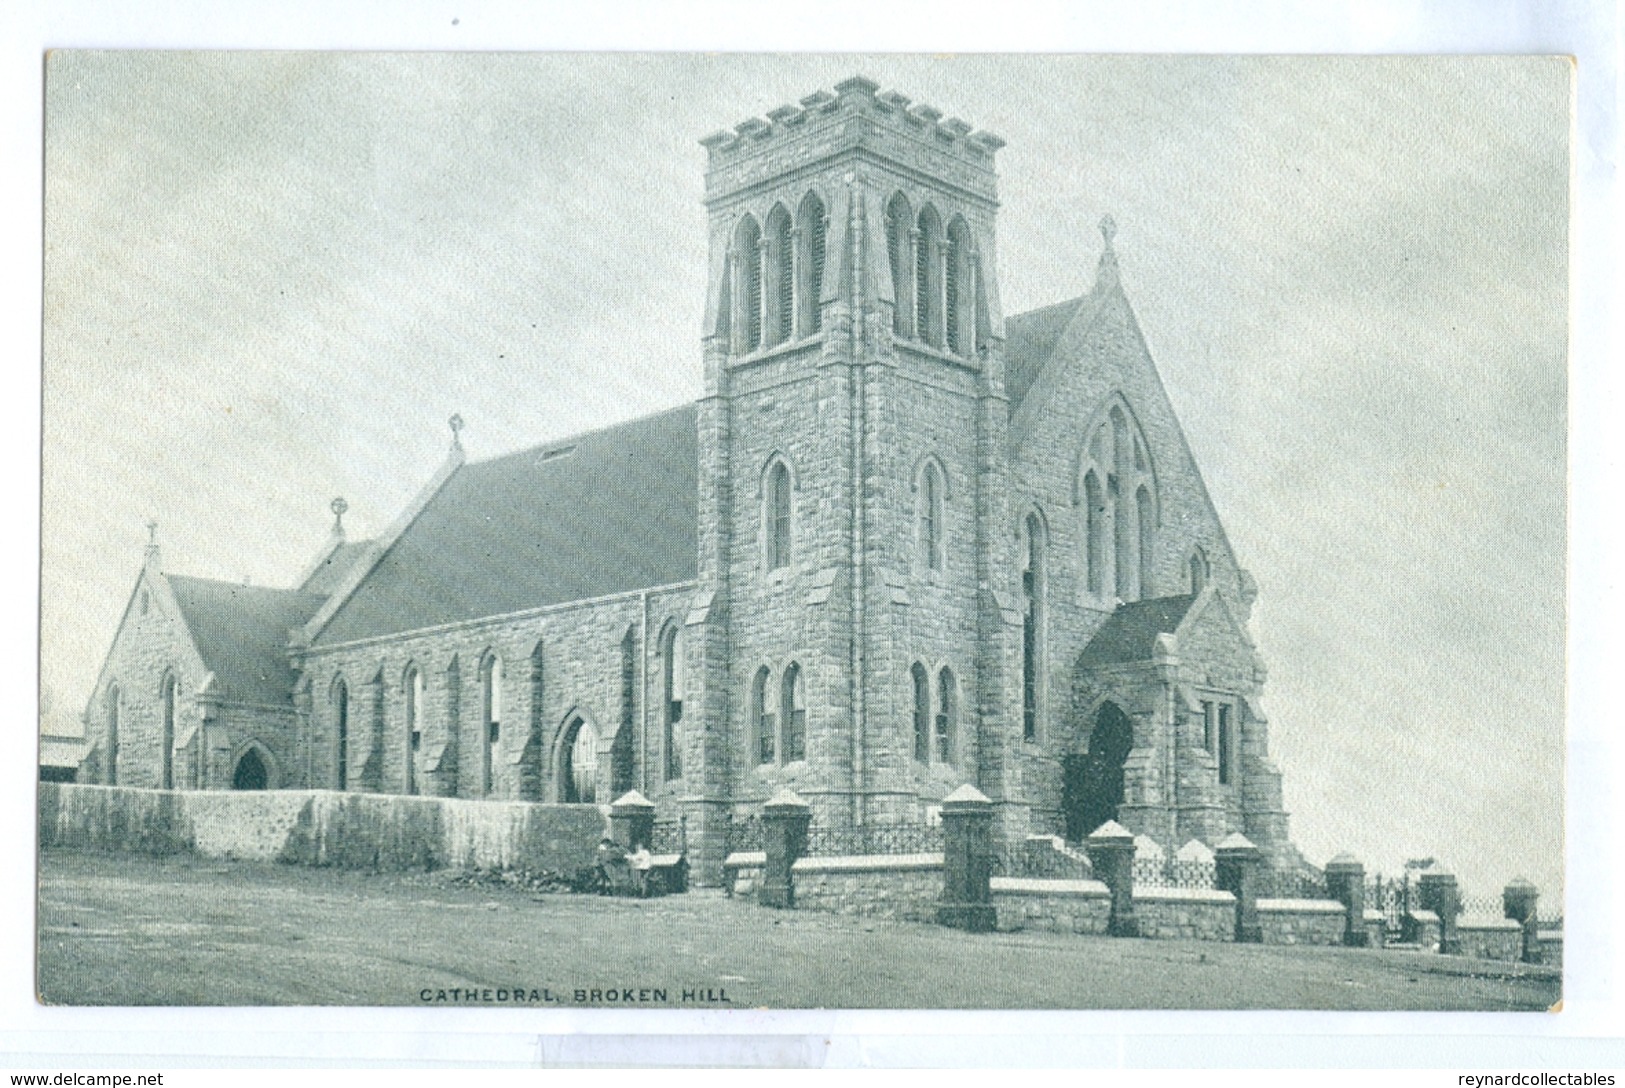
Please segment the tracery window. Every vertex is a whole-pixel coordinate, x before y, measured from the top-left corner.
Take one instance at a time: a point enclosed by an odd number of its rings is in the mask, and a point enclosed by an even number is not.
[[[1102,603],[1133,601],[1155,596],[1158,514],[1156,484],[1145,440],[1122,398],[1117,397],[1089,437],[1080,458],[1077,500],[1081,508],[1083,583],[1089,595]]]

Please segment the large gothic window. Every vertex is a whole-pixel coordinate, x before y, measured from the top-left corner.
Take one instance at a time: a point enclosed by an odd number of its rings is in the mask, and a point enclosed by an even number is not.
[[[892,280],[894,303],[893,321],[894,333],[900,337],[912,337],[914,333],[914,277],[913,240],[914,222],[908,201],[900,192],[892,197],[887,206],[885,227],[888,256]]]
[[[1046,577],[1044,529],[1039,516],[1034,513],[1028,515],[1023,524],[1022,541],[1023,648],[1022,665],[1023,737],[1027,740],[1036,740],[1038,733],[1044,642]]]
[[[1114,397],[1104,418],[1094,428],[1080,458],[1077,500],[1081,510],[1083,582],[1090,597],[1104,604],[1133,601],[1155,596],[1158,512],[1155,479],[1144,437],[1122,397]]]
[[[820,305],[826,260],[826,246],[828,219],[823,203],[815,193],[809,193],[804,199],[798,212],[798,235],[805,252],[800,261],[800,300],[799,328],[802,336],[817,334],[821,328],[821,310]]]
[[[786,670],[783,685],[783,758],[786,763],[804,759],[807,722],[807,705],[803,672],[798,663],[791,663]]]
[[[764,500],[765,566],[770,571],[786,567],[791,563],[793,549],[792,498],[792,482],[788,466],[781,460],[775,460],[767,470]]]

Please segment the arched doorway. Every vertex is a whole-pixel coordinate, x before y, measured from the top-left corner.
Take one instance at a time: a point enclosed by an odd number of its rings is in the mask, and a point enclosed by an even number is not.
[[[269,775],[267,766],[256,748],[250,748],[239,757],[233,773],[232,783],[235,790],[263,790],[268,788]]]
[[[1119,807],[1124,800],[1124,764],[1133,744],[1133,728],[1128,716],[1114,703],[1106,702],[1097,711],[1086,752],[1067,756],[1063,763],[1063,805],[1068,841],[1080,841],[1105,822],[1117,819]]]
[[[561,803],[596,803],[597,765],[597,737],[594,729],[580,714],[571,718],[562,735],[560,747],[558,796]]]

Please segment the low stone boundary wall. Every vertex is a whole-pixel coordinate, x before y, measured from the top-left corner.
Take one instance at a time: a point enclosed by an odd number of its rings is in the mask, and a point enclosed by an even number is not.
[[[1456,929],[1458,955],[1514,962],[1521,960],[1523,949],[1523,926],[1515,920],[1502,918],[1466,917],[1457,920]]]
[[[1564,932],[1560,930],[1538,930],[1538,938],[1542,965],[1559,967],[1563,967],[1564,947]]]
[[[1305,945],[1342,945],[1348,914],[1343,904],[1338,901],[1310,899],[1258,899],[1257,911],[1262,932],[1262,942],[1266,944]]]
[[[572,876],[593,866],[595,849],[607,826],[601,811],[594,805],[551,805],[319,791],[178,791],[41,783],[38,796],[39,846],[158,854],[193,853],[208,857],[280,861],[293,864],[384,870],[448,868],[549,872]]]
[[[1168,939],[1190,939],[1216,941],[1234,941],[1236,925],[1236,898],[1231,892],[1216,890],[1172,888],[1135,888],[1134,912],[1141,937]]]
[[[723,888],[729,897],[753,898],[761,880],[766,864],[766,851],[737,851],[726,855],[723,867]]]
[[[800,909],[918,921],[933,922],[944,892],[944,855],[937,853],[886,856],[874,855],[800,858],[792,866],[795,908]]]
[[[1110,891],[1104,883],[1090,879],[1049,879],[993,877],[990,883],[997,929],[1004,932],[1032,929],[1055,932],[1103,934],[1107,932],[1110,910]]]

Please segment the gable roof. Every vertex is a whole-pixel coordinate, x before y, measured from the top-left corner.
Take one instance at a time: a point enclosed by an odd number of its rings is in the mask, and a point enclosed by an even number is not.
[[[1007,318],[1005,356],[1006,365],[1005,386],[1012,414],[1018,408],[1052,354],[1058,341],[1077,312],[1084,298],[1078,297]]]
[[[352,542],[341,540],[316,564],[299,588],[304,592],[326,596],[332,594],[357,560],[361,557],[372,541],[366,540]]]
[[[315,644],[328,645],[693,580],[698,574],[698,456],[697,405],[690,405],[486,461],[463,464],[450,475],[318,633]]]
[[[1086,646],[1079,660],[1080,665],[1090,666],[1145,661],[1150,660],[1158,635],[1175,632],[1197,599],[1197,595],[1186,595],[1142,600],[1119,605]]]
[[[323,602],[324,596],[293,590],[253,586],[175,575],[165,575],[204,666],[213,673],[221,696],[231,700],[291,706],[295,675],[288,655],[289,631],[305,622]]]

